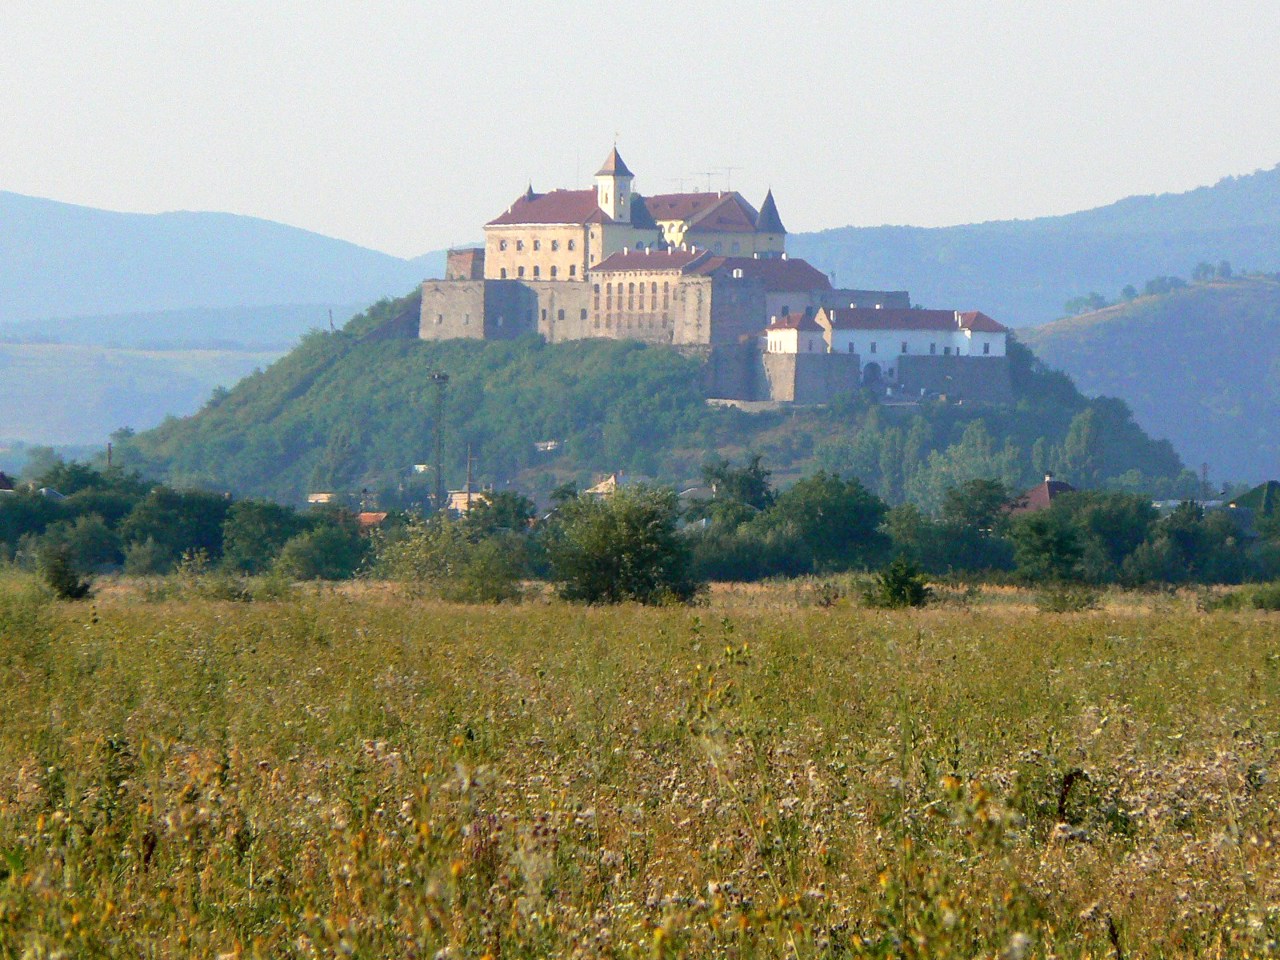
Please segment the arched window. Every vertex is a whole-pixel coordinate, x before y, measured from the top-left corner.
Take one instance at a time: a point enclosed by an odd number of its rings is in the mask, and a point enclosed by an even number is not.
[[[499,241],[499,249],[504,251],[507,249],[508,245],[507,241],[504,239]]]
[[[575,250],[576,244],[574,239],[569,239],[567,243],[567,249],[571,251]]]
[[[517,274],[518,278],[523,278],[525,274],[525,269],[522,265],[517,268]]]
[[[570,264],[569,269],[569,277],[576,277],[576,264]]]
[[[551,251],[559,251],[559,240],[552,239],[550,246]]]
[[[550,279],[557,279],[557,267],[553,265],[550,268]]]
[[[508,272],[506,268],[500,268],[500,279],[507,279]]]
[[[562,323],[565,319],[565,312],[563,309],[559,309],[557,313],[557,320]]]
[[[536,252],[541,249],[541,245],[540,240],[536,239],[533,242],[533,248]]]
[[[516,240],[516,247],[517,251],[523,251],[524,247],[524,240]]]
[[[537,280],[540,276],[540,265],[533,265],[533,278]]]

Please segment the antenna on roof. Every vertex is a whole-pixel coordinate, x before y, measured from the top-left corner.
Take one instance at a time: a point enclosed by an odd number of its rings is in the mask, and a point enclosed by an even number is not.
[[[671,183],[677,184],[679,193],[683,193],[685,190],[685,183],[687,178],[679,177],[681,178],[670,178]]]
[[[707,179],[707,185],[706,189],[708,193],[711,192],[711,179],[715,172],[714,170],[712,171],[704,171],[695,173],[696,176],[705,176]]]
[[[726,192],[732,192],[732,171],[744,169],[739,166],[727,165],[721,168],[724,172],[726,183]]]

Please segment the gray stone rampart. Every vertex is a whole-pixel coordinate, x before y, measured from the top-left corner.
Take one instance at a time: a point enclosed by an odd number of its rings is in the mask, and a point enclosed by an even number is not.
[[[1012,388],[1007,357],[901,356],[897,358],[897,380],[904,396],[912,397],[919,396],[922,389],[929,394],[946,395],[949,399],[970,402],[997,403],[1010,403],[1013,399]]]

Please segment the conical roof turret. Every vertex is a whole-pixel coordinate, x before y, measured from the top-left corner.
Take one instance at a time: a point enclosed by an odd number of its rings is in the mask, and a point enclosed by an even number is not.
[[[759,232],[785,234],[786,230],[781,221],[771,189],[769,189],[759,211],[756,222],[756,227]]]
[[[632,177],[634,176],[620,156],[616,146],[616,144],[602,167],[595,176],[621,176]]]

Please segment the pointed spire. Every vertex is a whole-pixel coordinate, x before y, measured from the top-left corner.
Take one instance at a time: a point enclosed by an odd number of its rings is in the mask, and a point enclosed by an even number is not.
[[[535,194],[532,185],[531,181],[530,181],[526,192],[524,196],[525,199],[531,201],[535,198]]]
[[[632,177],[634,176],[628,168],[620,156],[615,143],[614,147],[602,167],[595,176],[619,176]]]
[[[756,228],[758,232],[786,234],[786,230],[781,221],[771,189],[769,189],[759,211],[756,222]]]

